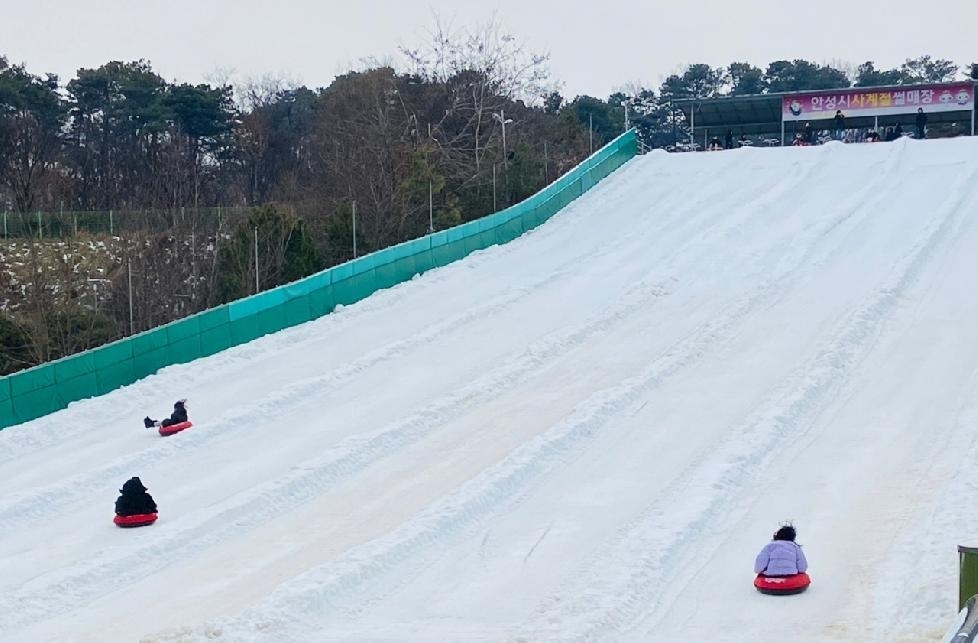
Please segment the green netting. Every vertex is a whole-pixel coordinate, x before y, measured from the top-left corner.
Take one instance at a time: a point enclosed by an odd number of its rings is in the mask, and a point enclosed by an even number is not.
[[[365,273],[371,272],[374,268],[376,264],[376,253],[365,255],[350,262],[351,269],[353,275],[359,275]],[[383,249],[379,253],[385,252]]]
[[[168,345],[168,357],[173,361],[170,363],[183,363],[191,361],[198,358],[201,354],[200,345],[200,335],[198,333],[192,336],[176,340]]]
[[[197,320],[199,329],[203,333],[204,331],[220,327],[228,324],[229,320],[229,313],[228,306],[223,305],[216,308],[202,312],[194,316]]]
[[[478,232],[478,227],[475,222],[469,222],[449,229],[445,231],[446,243],[450,243],[463,240],[465,237]]]
[[[124,340],[115,342],[97,348],[92,351],[96,370],[100,370],[113,365],[126,362],[131,362],[132,356],[132,348],[130,342]]]
[[[293,297],[283,304],[280,311],[283,322],[283,329],[305,323],[313,318],[310,312],[309,297],[304,294]]]
[[[309,277],[69,358],[0,378],[0,429],[59,410],[72,401],[113,390],[156,372],[164,366],[190,361],[327,314],[338,304],[352,304],[381,289],[409,280],[415,275],[453,262],[475,251],[510,241],[544,222],[634,155],[636,146],[634,131],[629,131],[529,199],[486,217],[364,256]]]
[[[6,426],[30,420],[64,407],[65,405],[58,393],[58,386],[53,384],[19,394],[14,394],[11,399],[12,417],[5,425]]]
[[[260,321],[257,314],[238,319],[229,325],[230,342],[232,346],[238,345],[249,342],[261,336]]]
[[[9,418],[12,424],[14,417],[14,411],[11,399],[9,379],[5,378],[5,379],[0,380],[0,421],[4,418]],[[3,423],[0,423],[0,427],[2,427]]]
[[[134,375],[133,359],[131,359],[116,363],[100,366],[96,373],[97,381],[97,394],[101,395],[131,383],[137,379]]]
[[[261,311],[272,309],[284,303],[289,299],[287,288],[281,286],[228,304],[228,315],[231,322],[246,318]]]
[[[338,282],[352,277],[353,273],[352,265],[350,262],[338,265],[327,270],[331,277],[330,283],[334,284]]]
[[[430,248],[429,248],[414,256],[413,258],[415,273],[420,274],[426,272],[436,267]]]
[[[334,300],[337,305],[348,305],[364,299],[377,290],[376,280],[372,272],[360,273],[359,275],[333,283],[332,287]]]
[[[285,327],[284,325],[285,321],[280,311],[280,308],[268,308],[255,313],[252,317],[255,323],[254,327],[257,331],[258,337],[278,331]]]
[[[55,385],[56,381],[53,364],[46,364],[13,374],[9,376],[11,397],[16,398],[21,395],[37,390]]]
[[[327,314],[333,310],[335,306],[335,302],[333,296],[332,285],[326,285],[310,293],[309,298],[310,315],[314,318]]]
[[[169,324],[163,327],[166,331],[167,344],[171,344],[191,337],[195,337],[199,336],[200,330],[198,318],[192,316]]]
[[[504,244],[517,238],[523,234],[522,220],[518,219],[513,219],[493,229],[494,231],[496,244]]]
[[[443,266],[463,258],[466,254],[464,240],[458,240],[441,245],[432,248],[431,253],[433,264],[435,266]]]
[[[411,279],[418,272],[415,267],[415,261],[413,256],[405,256],[380,266],[375,269],[375,277],[377,281],[378,289],[387,288]]]
[[[141,333],[130,338],[132,349],[132,353],[134,358],[146,353],[149,353],[165,347],[167,343],[167,331],[165,326]]]
[[[55,388],[62,404],[66,406],[70,402],[98,395],[98,385],[96,372],[93,371],[73,377],[63,379],[59,379],[57,386]]]
[[[96,370],[95,358],[92,352],[85,352],[53,362],[51,365],[54,369],[55,381],[61,382],[92,373]]]
[[[133,353],[133,370],[135,377],[140,378],[154,373],[164,366],[175,363],[167,359],[167,334],[166,327],[162,327],[131,337]]]
[[[207,330],[202,330],[200,336],[201,356],[208,356],[227,349],[232,346],[231,333],[231,327],[229,323],[226,323]]]

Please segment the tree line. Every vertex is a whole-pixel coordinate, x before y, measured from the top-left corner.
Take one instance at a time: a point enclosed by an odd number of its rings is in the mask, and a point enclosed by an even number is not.
[[[38,74],[0,55],[0,209],[27,217],[40,210],[192,211],[190,217],[165,216],[166,228],[117,234],[115,263],[99,282],[108,293],[102,304],[89,294],[91,285],[65,251],[53,266],[44,260],[44,240],[32,241],[25,280],[7,286],[6,311],[0,315],[1,374],[49,360],[298,278],[353,257],[353,212],[356,208],[357,248],[361,254],[473,219],[526,198],[624,130],[627,118],[647,147],[665,147],[686,134],[671,105],[675,99],[952,80],[963,73],[978,79],[978,63],[963,69],[950,61],[921,56],[893,69],[879,69],[870,61],[851,69],[801,60],[772,62],[764,69],[739,61],[720,68],[696,63],[666,78],[657,90],[636,85],[603,98],[581,95],[568,100],[556,88],[547,56],[529,51],[495,24],[472,31],[450,32],[438,25],[429,44],[401,52],[404,64],[371,64],[339,76],[325,88],[308,88],[271,75],[242,82],[177,83],[164,80],[146,60],[109,62],[95,69],[80,69],[67,83],[50,74]],[[215,220],[201,209],[215,206],[247,208],[247,216]]]

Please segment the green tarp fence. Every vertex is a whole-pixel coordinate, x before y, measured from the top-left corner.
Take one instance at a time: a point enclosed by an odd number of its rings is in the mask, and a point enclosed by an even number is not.
[[[60,410],[73,401],[101,395],[152,374],[166,366],[191,361],[330,313],[338,305],[354,304],[377,291],[408,280],[421,273],[456,261],[475,251],[510,241],[543,223],[635,155],[637,151],[635,133],[633,129],[615,139],[558,180],[519,204],[470,222],[355,259],[303,279],[171,323],[116,342],[0,378],[0,430]]]

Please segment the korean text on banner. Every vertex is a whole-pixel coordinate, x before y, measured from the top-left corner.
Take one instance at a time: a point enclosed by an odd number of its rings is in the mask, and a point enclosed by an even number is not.
[[[957,111],[971,111],[975,103],[975,85],[971,83],[958,83],[949,85],[926,85],[885,88],[854,88],[806,94],[798,94],[784,97],[782,103],[782,116],[785,121],[833,119],[837,111],[841,111],[845,117],[878,116],[905,114],[915,112],[920,108],[926,113]]]

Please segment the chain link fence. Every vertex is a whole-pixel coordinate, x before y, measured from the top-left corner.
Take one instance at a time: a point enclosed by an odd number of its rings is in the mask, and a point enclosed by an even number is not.
[[[197,230],[202,234],[215,233],[225,227],[246,219],[253,207],[222,207],[208,208],[187,208],[91,211],[39,211],[28,213],[0,211],[0,234],[5,239],[20,238],[24,239],[67,238],[82,234],[120,236],[136,233],[160,233],[187,227]]]

